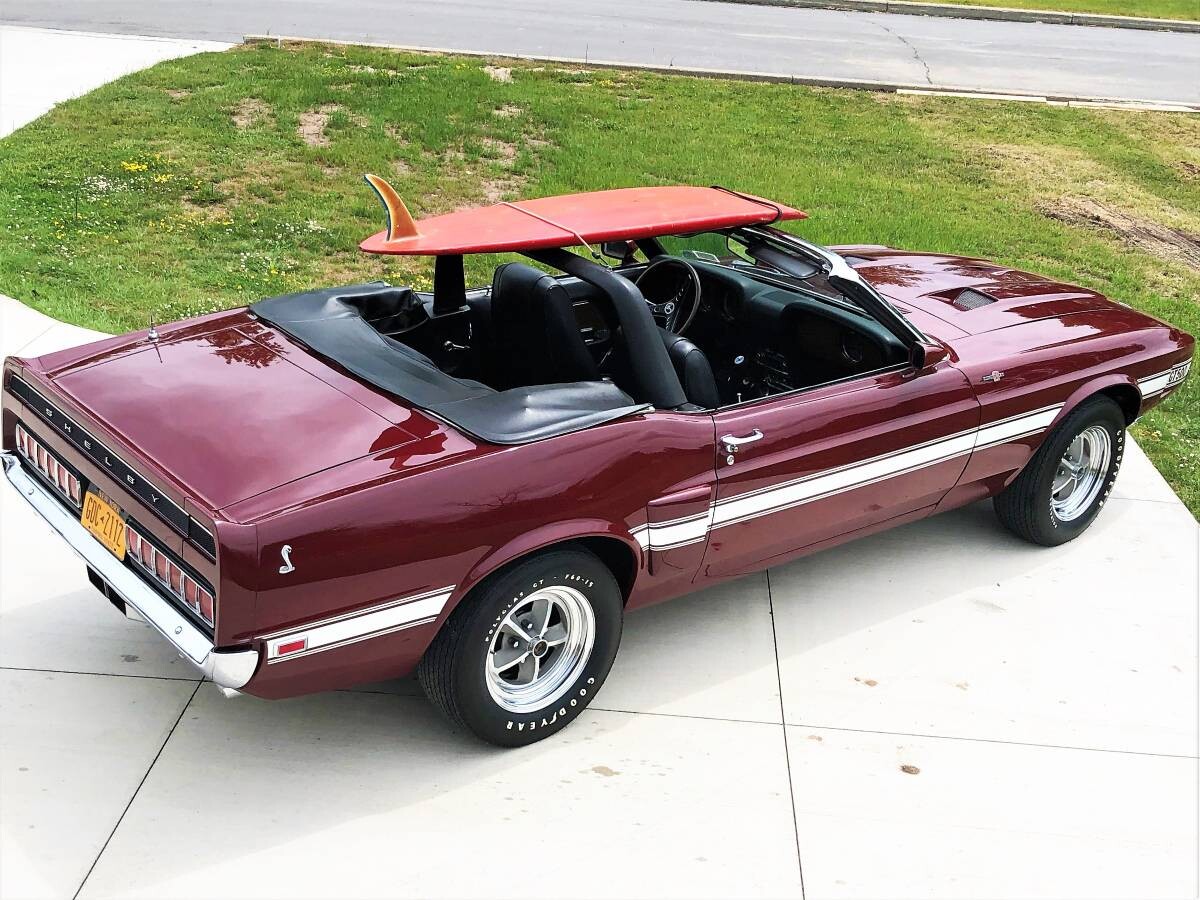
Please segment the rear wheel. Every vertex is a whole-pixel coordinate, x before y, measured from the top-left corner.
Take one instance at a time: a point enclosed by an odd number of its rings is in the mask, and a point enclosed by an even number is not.
[[[1125,445],[1125,418],[1117,404],[1107,397],[1097,396],[1082,403],[1052,432],[1013,483],[994,498],[994,507],[1000,521],[1017,535],[1031,542],[1047,546],[1062,544],[1078,536],[1090,525],[1106,501],[1120,467]]]
[[[425,654],[417,675],[428,697],[450,720],[467,728],[486,741],[503,746],[522,746],[561,730],[587,706],[608,675],[620,641],[623,607],[621,593],[610,571],[595,555],[581,549],[551,551],[516,565],[477,587],[457,608]]]

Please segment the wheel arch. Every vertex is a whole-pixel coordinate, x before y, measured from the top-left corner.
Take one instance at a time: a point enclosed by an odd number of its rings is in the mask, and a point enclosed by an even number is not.
[[[573,522],[548,525],[524,534],[499,547],[495,548],[474,566],[458,585],[444,614],[448,614],[477,587],[489,579],[533,556],[553,550],[575,546],[584,548],[596,555],[612,573],[622,593],[622,602],[627,604],[642,563],[641,548],[633,538],[614,529],[611,523],[595,520],[578,520]]]
[[[1091,380],[1078,387],[1069,397],[1047,433],[1069,415],[1082,403],[1097,396],[1104,396],[1114,401],[1122,411],[1128,427],[1137,418],[1141,411],[1142,395],[1135,381],[1125,374],[1113,374]]]

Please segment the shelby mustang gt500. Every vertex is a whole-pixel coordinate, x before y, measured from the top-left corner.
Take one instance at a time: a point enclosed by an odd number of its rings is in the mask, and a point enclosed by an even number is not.
[[[777,226],[805,215],[785,205],[719,188],[681,186],[615,190],[506,203],[414,221],[387,182],[367,176],[389,212],[387,229],[363,241],[365,252],[433,256],[432,293],[378,282],[308,291],[33,358],[7,358],[3,374],[3,464],[7,480],[84,560],[92,585],[119,609],[146,620],[223,690],[274,699],[417,673],[428,696],[450,719],[496,745],[525,745],[566,727],[599,692],[616,657],[624,613],[857,537],[990,497],[1002,524],[1026,540],[1049,546],[1077,538],[1101,511],[1121,464],[1126,427],[1188,376],[1193,338],[1092,291],[977,259],[868,246],[821,248]],[[525,258],[496,266],[490,286],[465,285],[464,255],[504,252]]]

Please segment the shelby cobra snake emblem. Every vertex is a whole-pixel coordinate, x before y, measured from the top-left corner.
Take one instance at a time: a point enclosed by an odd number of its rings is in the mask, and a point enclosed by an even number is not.
[[[284,544],[280,552],[284,564],[279,569],[279,574],[288,574],[296,570],[292,562],[290,556],[292,549],[291,545]]]

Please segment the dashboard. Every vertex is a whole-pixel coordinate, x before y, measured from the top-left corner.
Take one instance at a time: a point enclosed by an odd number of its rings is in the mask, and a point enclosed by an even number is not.
[[[790,283],[784,275],[777,281],[761,268],[755,268],[755,276],[739,270],[740,266],[689,259],[701,282],[700,310],[684,335],[704,351],[713,369],[723,402],[731,403],[777,394],[882,368],[907,357],[904,346],[871,317],[842,300],[827,295],[834,289],[816,283],[810,291]],[[571,279],[562,282],[571,298],[582,336],[599,363],[605,358],[619,332],[613,311],[589,284]],[[630,267],[619,274],[635,278],[642,267]]]

